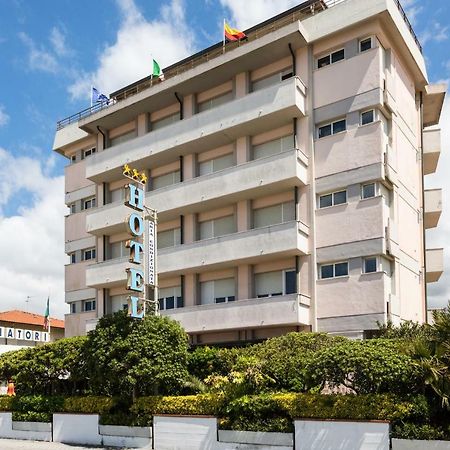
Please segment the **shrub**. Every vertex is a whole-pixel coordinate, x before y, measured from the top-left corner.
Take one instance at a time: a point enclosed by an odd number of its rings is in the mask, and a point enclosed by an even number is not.
[[[194,415],[209,415],[214,416],[218,415],[223,407],[223,398],[219,395],[203,394],[184,396],[150,397],[142,397],[137,399],[130,408],[130,412],[134,418],[134,423],[140,426],[149,426],[152,422],[152,416],[159,414]]]
[[[189,353],[188,362],[188,369],[190,374],[198,379],[203,380],[211,375],[221,375],[225,376],[232,370],[237,358],[242,350],[238,349],[219,348],[206,346],[202,347],[197,347]]]
[[[403,423],[397,425],[393,428],[392,435],[393,438],[404,439],[427,440],[439,440],[450,439],[450,435],[446,436],[444,431],[441,427],[437,427],[427,424]]]
[[[116,402],[115,398],[107,397],[97,397],[90,396],[86,397],[71,397],[65,398],[60,412],[75,413],[94,414],[98,414],[100,415],[108,413],[114,406]]]
[[[12,407],[12,403],[13,397],[12,397],[4,395],[2,396],[0,396],[0,411],[11,411]]]

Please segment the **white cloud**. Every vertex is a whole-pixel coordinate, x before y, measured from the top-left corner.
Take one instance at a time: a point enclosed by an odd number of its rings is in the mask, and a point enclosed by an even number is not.
[[[108,45],[100,51],[98,58],[98,67],[92,73],[85,73],[68,88],[72,98],[78,98],[88,97],[90,93],[90,86],[94,85],[104,93],[109,93],[149,75],[151,68],[151,57],[155,58],[162,67],[169,65],[191,54],[194,50],[192,33],[188,31],[185,19],[184,4],[182,0],[173,0],[161,8],[159,17],[151,21],[147,21],[136,5],[133,0],[116,0],[121,14],[121,23],[118,29],[115,41],[112,45]]]
[[[53,27],[51,30],[49,39],[55,53],[59,56],[69,56],[72,52],[68,46],[66,41],[66,37],[62,30],[57,27]]]
[[[64,215],[67,210],[64,204],[64,180],[62,176],[52,177],[47,174],[48,169],[38,161],[25,157],[17,157],[0,147],[0,279],[2,283],[2,310],[27,308],[25,300],[30,295],[29,311],[43,314],[47,297],[50,292],[51,316],[62,317],[67,308],[64,302],[64,265],[67,258],[64,253]],[[8,216],[1,214],[7,204],[10,208],[14,204],[18,205],[17,211]],[[50,160],[49,165],[54,163]]]
[[[8,114],[5,111],[5,109],[3,105],[0,105],[0,127],[4,126],[8,124],[10,118]]]
[[[246,0],[244,5],[242,0],[220,0],[221,5],[229,10],[232,15],[230,19],[232,23],[230,25],[237,28],[244,29],[248,28],[288,9],[299,4],[299,0]]]
[[[412,25],[416,25],[418,16],[422,11],[423,7],[418,4],[418,0],[402,0],[401,2],[404,9],[406,13],[408,18]]]
[[[441,306],[446,305],[450,298],[450,180],[447,169],[450,165],[450,150],[449,146],[450,138],[450,99],[447,93],[447,98],[443,109],[441,118],[442,138],[442,149],[436,174],[426,176],[426,186],[428,189],[433,188],[443,188],[443,210],[437,229],[432,229],[427,231],[427,248],[444,248],[444,272],[439,282],[428,285],[429,301],[430,306]]]
[[[448,39],[449,35],[448,34],[449,26],[444,26],[438,22],[434,22],[420,34],[419,39],[422,45],[426,45],[430,41],[438,42],[442,42]]]
[[[37,70],[50,73],[55,73],[58,71],[59,67],[56,57],[42,46],[38,46],[25,32],[19,32],[19,38],[28,49],[29,50],[28,57],[28,65],[31,70]]]

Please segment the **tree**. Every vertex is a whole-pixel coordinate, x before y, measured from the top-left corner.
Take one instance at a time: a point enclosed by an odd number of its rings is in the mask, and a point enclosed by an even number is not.
[[[89,333],[86,348],[86,360],[90,387],[95,393],[113,396],[134,397],[141,395],[176,394],[181,388],[187,376],[187,356],[188,346],[187,335],[178,323],[166,317],[148,315],[142,320],[133,319],[127,316],[126,312],[121,311],[111,316],[106,316],[100,319],[95,330]]]

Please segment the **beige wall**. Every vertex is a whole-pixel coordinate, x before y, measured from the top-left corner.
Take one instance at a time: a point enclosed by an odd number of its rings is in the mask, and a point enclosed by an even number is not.
[[[65,237],[66,241],[72,241],[86,238],[92,236],[86,232],[86,215],[89,210],[85,210],[74,214],[71,214],[65,217]]]
[[[94,184],[89,180],[86,179],[86,175],[85,171],[86,165],[86,159],[78,162],[71,164],[65,167],[65,193],[72,192]]]
[[[65,291],[73,291],[87,288],[86,287],[86,267],[94,263],[95,262],[91,260],[73,264],[69,264],[65,266]]]
[[[75,336],[86,335],[86,321],[94,319],[97,317],[96,311],[92,311],[88,312],[85,312],[77,314],[65,314],[65,337],[70,337]]]

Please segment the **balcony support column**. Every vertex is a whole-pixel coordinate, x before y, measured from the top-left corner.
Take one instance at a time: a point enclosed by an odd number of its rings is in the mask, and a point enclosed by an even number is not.
[[[188,244],[193,242],[196,241],[196,215],[194,214],[187,214],[184,216],[183,229],[183,242],[184,244]]]
[[[198,304],[200,300],[198,297],[198,291],[197,274],[193,273],[189,273],[184,276],[184,290],[185,296],[184,303],[185,307],[194,306]]]
[[[236,144],[236,159],[237,165],[243,164],[249,161],[250,159],[250,140],[248,136],[244,136],[237,139]]]
[[[184,181],[195,178],[196,176],[196,154],[188,154],[183,157],[183,179]]]
[[[237,203],[237,230],[238,232],[250,230],[251,228],[251,206],[249,200],[242,200]]]
[[[249,93],[250,87],[249,73],[247,72],[241,72],[236,75],[235,80],[235,90],[236,98],[240,98],[243,97]]]
[[[243,300],[253,298],[252,267],[251,265],[240,265],[237,269],[237,296],[238,300]]]
[[[195,98],[193,94],[189,95],[188,95],[183,98],[183,119],[187,119],[191,117],[195,114]]]

